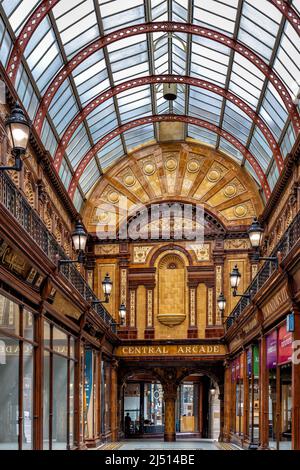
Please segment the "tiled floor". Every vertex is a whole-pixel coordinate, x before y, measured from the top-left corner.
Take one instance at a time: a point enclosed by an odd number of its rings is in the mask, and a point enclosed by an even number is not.
[[[188,441],[182,440],[177,440],[177,442],[172,443],[168,443],[161,440],[155,440],[142,439],[138,440],[130,440],[122,442],[118,450],[182,450],[220,450],[217,446],[215,441],[195,439],[189,439]]]

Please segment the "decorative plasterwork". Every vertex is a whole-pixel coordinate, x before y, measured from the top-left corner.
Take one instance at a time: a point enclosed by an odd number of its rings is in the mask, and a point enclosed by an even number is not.
[[[225,240],[224,245],[225,250],[249,250],[250,248],[250,241],[247,239],[232,239],[228,240]]]
[[[213,296],[213,288],[209,288],[208,291],[208,326],[212,326],[213,324],[213,303],[214,305]]]
[[[210,261],[211,256],[210,255],[210,244],[198,244],[194,245],[191,245],[191,248],[195,254],[196,258],[198,262]]]
[[[117,226],[123,225],[135,208],[139,209],[142,205],[163,204],[167,201],[201,205],[219,219],[224,226],[249,225],[253,216],[258,216],[262,208],[262,203],[255,184],[246,171],[223,154],[203,145],[194,143],[184,145],[179,144],[171,144],[151,145],[133,153],[129,159],[124,159],[110,169],[103,177],[92,193],[87,203],[84,214],[84,223],[91,234],[97,232],[97,224],[101,225],[101,232],[111,230],[111,224],[116,220]],[[117,202],[117,194],[127,195],[128,214]],[[166,171],[164,164],[170,157],[179,163],[173,171]],[[155,166],[156,170],[154,174],[149,176],[143,174],[143,168],[149,166],[150,172],[151,161]],[[164,221],[152,221],[153,229]],[[223,196],[226,189],[230,192],[230,197]],[[232,190],[234,184],[237,189],[236,195]],[[114,197],[107,205],[109,195]],[[134,182],[134,186],[127,186]]]
[[[218,265],[215,270],[216,276],[216,291],[215,289],[216,297],[216,306],[218,305],[217,301],[219,296],[223,291],[223,267],[222,265]],[[217,306],[216,311],[216,325],[222,325],[222,317],[221,312]]]
[[[139,264],[143,264],[146,263],[147,258],[153,246],[134,246],[133,251],[133,263]]]
[[[196,290],[195,288],[191,288],[190,291],[190,325],[191,327],[195,327],[196,325]]]
[[[99,256],[108,255],[118,255],[120,250],[119,245],[117,244],[109,244],[107,245],[95,245],[95,255]]]

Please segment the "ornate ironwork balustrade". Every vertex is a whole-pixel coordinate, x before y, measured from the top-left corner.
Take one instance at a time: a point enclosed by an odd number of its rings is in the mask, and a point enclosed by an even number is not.
[[[245,293],[251,295],[250,299],[244,298],[241,299],[225,322],[226,331],[233,325],[243,312],[247,306],[251,303],[252,299],[266,283],[277,269],[277,267],[275,263],[271,261],[266,261],[258,273],[249,286]],[[299,212],[289,227],[272,253],[271,256],[275,256],[280,252],[282,260],[289,254],[300,238],[300,214]]]
[[[7,173],[1,171],[0,176],[0,201],[10,213],[55,265],[58,259],[69,259],[61,246],[57,242],[54,237],[49,231],[37,213],[35,212],[26,199],[15,185]],[[74,265],[70,264],[61,266],[61,272],[86,301],[98,301],[97,297],[84,278]],[[110,329],[115,333],[116,331],[116,323],[112,317],[101,303],[93,308]]]

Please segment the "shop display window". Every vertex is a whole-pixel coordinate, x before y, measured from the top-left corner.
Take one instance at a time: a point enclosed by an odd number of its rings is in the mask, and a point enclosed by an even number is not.
[[[46,320],[44,320],[44,364],[43,387],[43,448],[52,450],[69,449],[74,445],[74,369],[75,365],[74,350],[74,340],[70,335]],[[73,349],[70,348],[71,339],[72,338]]]
[[[36,344],[34,341],[34,314],[22,306],[1,294],[0,295],[0,408],[0,449],[11,450],[18,449],[27,450],[31,450],[34,444],[33,427],[33,408],[34,390],[33,386],[34,372],[34,347]]]

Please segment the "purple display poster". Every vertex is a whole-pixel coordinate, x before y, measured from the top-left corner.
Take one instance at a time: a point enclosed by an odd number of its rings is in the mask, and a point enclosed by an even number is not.
[[[274,331],[274,332],[267,336],[266,340],[267,344],[267,367],[268,369],[272,369],[276,367],[277,363],[277,331]]]
[[[252,348],[249,348],[247,351],[247,373],[248,377],[251,377],[252,375]]]

